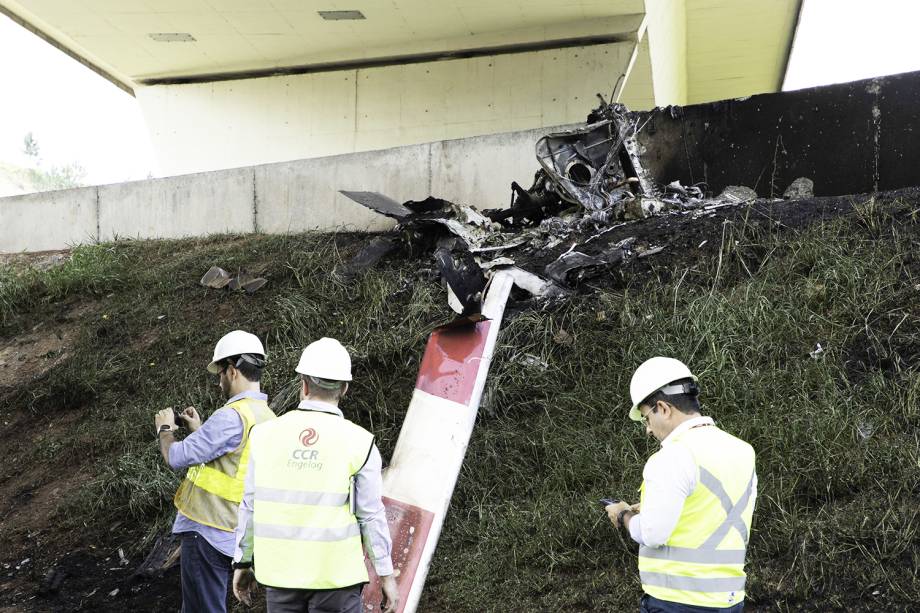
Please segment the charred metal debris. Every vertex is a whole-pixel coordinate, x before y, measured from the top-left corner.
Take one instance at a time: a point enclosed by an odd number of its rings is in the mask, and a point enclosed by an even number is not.
[[[441,280],[447,285],[450,305],[459,315],[477,313],[488,281],[494,271],[503,270],[513,275],[517,288],[537,301],[553,301],[569,296],[581,281],[636,257],[657,254],[663,247],[634,250],[634,237],[610,245],[598,240],[606,232],[642,218],[666,214],[706,214],[713,209],[749,202],[758,197],[751,188],[731,187],[715,198],[705,198],[705,185],[683,186],[678,180],[666,185],[655,184],[642,167],[640,146],[635,138],[642,128],[638,114],[617,103],[608,104],[601,97],[601,104],[590,113],[585,126],[544,136],[536,142],[535,153],[539,167],[528,190],[512,181],[510,208],[479,211],[470,206],[433,197],[401,203],[376,192],[340,191],[352,200],[398,222],[392,233],[372,240],[339,273],[347,277],[360,273],[398,249],[432,254]],[[547,263],[546,257],[559,251],[561,245],[564,251]]]

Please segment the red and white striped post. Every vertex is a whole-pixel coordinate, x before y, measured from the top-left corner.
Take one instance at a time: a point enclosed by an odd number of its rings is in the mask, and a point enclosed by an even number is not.
[[[512,276],[498,271],[492,278],[482,309],[485,320],[468,326],[435,329],[430,335],[420,367],[415,389],[390,464],[383,477],[384,500],[392,538],[394,571],[400,594],[399,612],[413,613],[417,607],[431,561],[473,429],[505,307],[513,282]],[[371,582],[364,590],[363,605],[365,612],[377,611],[381,600],[379,584],[372,567],[368,564]]]

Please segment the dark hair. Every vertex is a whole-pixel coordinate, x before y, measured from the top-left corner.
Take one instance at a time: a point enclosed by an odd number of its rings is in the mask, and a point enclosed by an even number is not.
[[[237,369],[244,378],[251,382],[260,382],[264,366],[264,358],[256,354],[240,354],[242,355],[233,356],[226,358],[220,362],[222,369],[232,365]]]
[[[689,378],[685,378],[673,382],[669,385],[683,385],[687,391],[685,393],[671,394],[666,394],[660,390],[656,391],[639,404],[652,407],[659,401],[663,401],[672,405],[685,414],[700,413],[699,388],[695,381]]]

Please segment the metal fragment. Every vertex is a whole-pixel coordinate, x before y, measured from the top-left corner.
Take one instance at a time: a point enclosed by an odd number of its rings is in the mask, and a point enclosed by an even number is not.
[[[227,286],[230,282],[231,277],[229,273],[220,267],[213,266],[206,272],[199,282],[203,286],[215,289],[220,289]]]
[[[339,193],[368,208],[386,216],[399,220],[403,219],[413,212],[393,199],[380,193],[367,191],[352,191],[340,190]]]
[[[340,274],[346,278],[349,278],[372,268],[387,256],[396,250],[399,244],[395,236],[380,236],[374,238],[357,253],[343,268]]]

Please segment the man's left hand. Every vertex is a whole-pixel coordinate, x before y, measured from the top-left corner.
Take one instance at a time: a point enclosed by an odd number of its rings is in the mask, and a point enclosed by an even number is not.
[[[622,501],[606,506],[605,509],[612,524],[617,527],[621,527],[618,521],[618,514],[625,509],[629,509],[632,507],[627,503]]]
[[[257,584],[253,570],[248,568],[243,569],[234,569],[232,589],[237,600],[247,605],[252,605],[252,592]]]
[[[176,427],[173,409],[169,407],[159,411],[155,417],[155,428],[158,433],[161,426],[164,425],[169,425],[173,430]]]

